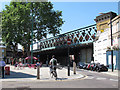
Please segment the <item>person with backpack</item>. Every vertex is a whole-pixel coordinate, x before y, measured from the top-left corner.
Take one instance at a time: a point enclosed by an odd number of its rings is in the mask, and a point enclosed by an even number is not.
[[[55,59],[55,55],[53,55],[52,58],[49,63],[50,67],[51,68],[56,67],[57,63],[57,59]]]
[[[57,63],[57,59],[55,59],[55,55],[53,55],[52,58],[49,63],[50,67],[50,73],[55,73],[56,74],[55,77],[57,77],[56,69]]]

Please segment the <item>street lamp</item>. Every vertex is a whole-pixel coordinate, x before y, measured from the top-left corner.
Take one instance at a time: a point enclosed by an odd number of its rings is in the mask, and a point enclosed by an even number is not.
[[[31,39],[32,37],[31,42],[31,65],[33,62],[33,9],[32,12],[32,24],[31,35]],[[31,6],[32,8],[33,5],[33,1]]]
[[[111,37],[111,48],[113,46],[113,42],[112,35],[112,13],[110,13],[110,25]],[[113,49],[111,49],[111,59],[112,69],[112,73],[113,71]]]

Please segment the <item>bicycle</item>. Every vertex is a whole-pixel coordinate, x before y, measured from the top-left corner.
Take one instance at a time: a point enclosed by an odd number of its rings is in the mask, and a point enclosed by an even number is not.
[[[57,80],[57,74],[56,69],[58,69],[62,70],[63,68],[63,66],[59,65],[55,66],[50,66],[50,74],[52,79],[54,75],[55,80]]]
[[[50,67],[50,74],[52,79],[53,77],[53,75],[56,81],[57,79],[57,75],[56,68],[57,67],[54,66]]]

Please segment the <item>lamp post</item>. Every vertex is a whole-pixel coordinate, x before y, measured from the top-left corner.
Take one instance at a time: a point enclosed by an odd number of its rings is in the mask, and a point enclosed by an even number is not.
[[[112,33],[112,13],[110,13],[110,25],[111,37],[111,48],[113,46],[113,42]],[[111,59],[112,69],[112,73],[113,71],[113,49],[111,49]]]
[[[31,65],[33,62],[33,9],[32,11],[32,23],[31,36]],[[33,5],[33,1],[31,6],[32,8]]]

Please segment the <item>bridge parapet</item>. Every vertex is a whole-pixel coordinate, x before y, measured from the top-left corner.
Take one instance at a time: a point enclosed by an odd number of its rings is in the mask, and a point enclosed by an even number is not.
[[[94,40],[95,39],[97,30],[96,29],[96,24],[92,25],[82,28],[69,32],[62,34],[58,35],[58,36],[42,40],[39,42],[38,43],[38,50],[42,51],[52,49],[63,47],[67,47],[68,46],[67,43],[68,36],[71,40],[71,45],[70,46],[80,45],[85,44],[92,43]]]

